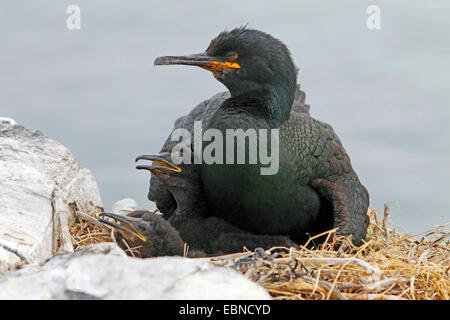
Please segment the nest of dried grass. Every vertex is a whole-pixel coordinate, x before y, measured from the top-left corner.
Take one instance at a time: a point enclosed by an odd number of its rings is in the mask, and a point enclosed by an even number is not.
[[[314,243],[314,239],[325,234],[328,240],[314,249],[308,249],[306,244],[299,249],[289,248],[274,248],[252,252],[244,248],[244,252],[209,258],[202,258],[218,266],[233,268],[266,289],[275,300],[312,300],[335,299],[392,300],[402,299],[421,300],[449,300],[450,292],[450,262],[449,223],[415,235],[405,235],[388,227],[389,206],[386,206],[383,220],[374,210],[369,209],[370,224],[366,241],[361,247],[353,246],[349,237],[336,237],[334,229],[310,239],[309,242]],[[114,241],[109,233],[94,223],[79,218],[71,230],[73,242],[76,246],[109,241]],[[335,250],[336,240],[343,244],[339,249]]]
[[[76,216],[76,221],[71,225],[70,231],[71,241],[73,245],[73,249],[76,250],[80,246],[93,244],[105,242],[115,242],[113,235],[110,228],[104,225],[97,221],[99,218],[98,213],[85,214],[78,212]]]
[[[326,232],[328,238],[326,242],[314,250],[301,246],[299,250],[292,248],[281,248],[284,252],[276,253],[280,248],[273,248],[265,252],[249,252],[219,257],[211,259],[214,264],[233,268],[265,288],[276,300],[321,300],[325,299],[378,300],[396,300],[400,299],[423,300],[448,300],[450,295],[450,249],[448,224],[419,234],[408,236],[387,228],[388,206],[383,221],[375,211],[369,208],[370,225],[365,243],[359,247],[354,247],[348,237],[337,239],[333,230]],[[344,243],[336,252],[334,244],[338,240]]]

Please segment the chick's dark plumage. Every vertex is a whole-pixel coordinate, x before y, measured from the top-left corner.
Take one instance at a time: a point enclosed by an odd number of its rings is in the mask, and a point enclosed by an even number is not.
[[[109,220],[101,219],[102,222],[116,229],[116,239],[119,246],[130,256],[144,257],[183,255],[183,251],[184,243],[177,230],[166,220],[161,216],[145,210],[140,210],[132,212],[125,216],[105,212],[100,214],[103,217],[109,217],[120,223],[113,222]]]

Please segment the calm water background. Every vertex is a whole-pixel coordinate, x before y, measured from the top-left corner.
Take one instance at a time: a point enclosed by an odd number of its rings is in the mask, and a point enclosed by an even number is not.
[[[335,1],[192,1],[55,1],[0,1],[0,116],[12,117],[27,128],[39,130],[69,147],[81,165],[92,170],[99,184],[106,210],[116,201],[126,197],[136,198],[140,208],[154,208],[153,204],[146,199],[149,175],[134,169],[134,157],[140,154],[157,152],[170,131],[175,119],[202,101],[225,88],[206,71],[190,67],[153,68],[153,59],[160,55],[202,52],[219,31],[248,23],[249,27],[263,30],[277,37],[287,44],[300,71],[299,81],[306,92],[313,116],[332,125],[349,153],[354,167],[371,194],[371,205],[381,211],[385,202],[392,201],[391,219],[411,232],[419,232],[438,224],[450,221],[450,128],[450,90],[450,5],[448,1],[340,1],[338,6]],[[69,4],[78,4],[82,11],[82,30],[72,32],[66,28],[66,9]],[[381,6],[382,30],[371,31],[366,28],[366,8],[370,3]]]

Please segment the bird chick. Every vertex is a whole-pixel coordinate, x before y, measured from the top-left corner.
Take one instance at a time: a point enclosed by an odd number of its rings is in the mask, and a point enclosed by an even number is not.
[[[122,249],[129,255],[145,258],[147,257],[164,256],[183,255],[184,243],[177,230],[170,225],[170,223],[161,216],[148,211],[138,210],[140,211],[134,211],[125,216],[115,214],[106,212],[102,212],[100,216],[114,219],[116,222],[105,219],[99,219],[99,221],[112,227],[115,231],[117,242]]]

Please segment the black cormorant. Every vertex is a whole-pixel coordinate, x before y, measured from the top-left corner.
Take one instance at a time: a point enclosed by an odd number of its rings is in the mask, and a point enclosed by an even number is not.
[[[272,175],[261,175],[262,164],[206,164],[190,165],[192,169],[185,168],[195,177],[191,186],[204,204],[197,210],[193,210],[190,202],[186,207],[173,196],[174,185],[170,182],[179,173],[176,165],[166,173],[167,179],[152,179],[153,186],[162,182],[165,188],[150,188],[149,197],[157,200],[162,211],[166,211],[176,229],[190,220],[202,221],[214,216],[239,229],[255,235],[286,236],[297,242],[305,242],[309,236],[337,227],[337,235],[351,235],[354,243],[358,246],[365,237],[368,224],[367,210],[370,197],[352,168],[349,157],[331,126],[314,119],[306,112],[291,112],[297,88],[296,81],[297,72],[288,49],[282,42],[261,31],[244,28],[237,28],[230,31],[225,31],[212,41],[204,53],[187,56],[170,56],[160,57],[155,60],[155,65],[195,65],[211,71],[216,79],[227,87],[231,96],[227,98],[211,113],[202,113],[203,129],[218,129],[225,137],[227,129],[257,130],[266,129],[279,129],[279,171]],[[162,152],[162,167],[172,166]],[[245,146],[247,162],[249,143]],[[190,113],[198,119],[195,114],[197,108]],[[223,152],[225,159],[227,151],[225,146]],[[169,147],[165,152],[166,157],[170,151]],[[233,155],[236,161],[236,148]]]

